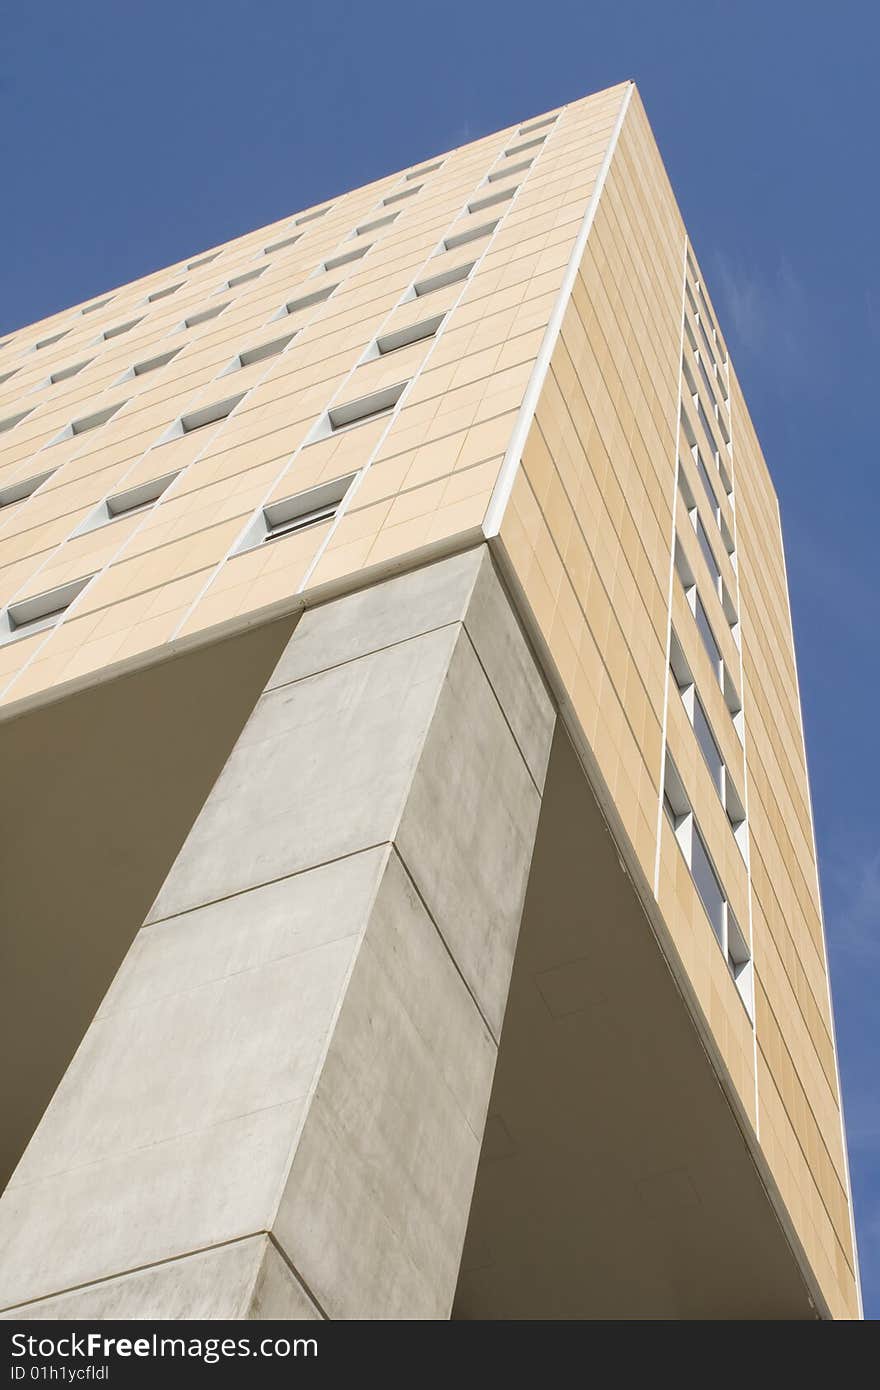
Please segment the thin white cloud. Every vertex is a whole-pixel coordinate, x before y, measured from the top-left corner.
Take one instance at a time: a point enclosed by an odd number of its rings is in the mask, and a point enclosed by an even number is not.
[[[755,357],[765,369],[790,379],[804,379],[812,376],[816,366],[817,336],[814,330],[814,316],[805,286],[788,259],[782,256],[774,270],[769,272],[735,263],[722,253],[715,257],[718,289],[739,349]]]
[[[830,919],[828,926],[836,948],[863,961],[880,961],[880,845],[873,845],[867,849],[833,857],[829,866],[832,900],[825,913]]]

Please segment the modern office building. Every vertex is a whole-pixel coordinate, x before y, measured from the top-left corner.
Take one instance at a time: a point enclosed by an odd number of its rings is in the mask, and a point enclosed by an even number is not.
[[[778,503],[709,295],[635,87],[627,82],[386,177],[14,333],[0,347],[0,764],[3,770],[4,1131],[0,1301],[6,1318],[858,1318],[859,1289],[816,857]]]

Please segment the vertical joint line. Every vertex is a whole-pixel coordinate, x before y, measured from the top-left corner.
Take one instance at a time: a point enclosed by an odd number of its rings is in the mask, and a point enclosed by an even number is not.
[[[661,729],[661,756],[653,890],[657,900],[659,892],[663,812],[669,696],[673,587],[674,583],[674,564],[679,486],[679,463],[686,298],[688,238],[685,230],[683,241],[680,339],[678,361],[678,385],[676,406],[672,508],[671,513],[671,532],[667,597],[667,628],[665,652],[664,693]]]
[[[589,203],[571,253],[555,303],[533,366],[484,520],[484,534],[488,539],[497,536],[515,480],[526,439],[549,368],[553,351],[560,335],[565,311],[571,295],[626,115],[634,86],[630,82],[623,96]]]
[[[744,667],[744,648],[745,638],[739,574],[741,558],[739,551],[736,498],[736,478],[733,405],[730,356],[728,350],[726,365],[727,369],[728,405],[730,443],[731,508],[734,549],[738,565],[735,570],[736,606],[740,632],[739,653],[739,684],[742,713],[743,783],[743,805],[745,816],[748,930],[752,977],[752,1035],[755,1125],[756,1136],[760,1142],[760,1111],[756,1017],[756,991],[757,983],[753,923],[753,893],[751,863],[751,832],[748,790],[747,724]]]

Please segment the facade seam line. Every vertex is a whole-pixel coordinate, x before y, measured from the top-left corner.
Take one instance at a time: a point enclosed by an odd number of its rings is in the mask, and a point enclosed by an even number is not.
[[[622,98],[620,107],[590,199],[589,203],[571,253],[562,282],[535,361],[484,520],[484,532],[488,538],[498,535],[519,466],[526,439],[549,368],[552,355],[561,332],[564,315],[568,305],[629,106],[634,84],[630,81]]]
[[[674,456],[669,567],[667,593],[667,624],[664,678],[664,692],[661,727],[661,754],[653,884],[654,898],[659,900],[663,808],[666,773],[673,592],[677,518],[677,507],[679,488],[679,458],[681,425],[684,330],[686,307],[688,237],[686,231],[683,238],[682,260],[681,321],[677,378],[678,382],[674,439]]]
[[[325,1321],[331,1320],[326,1310],[296,1266],[272,1231],[268,1230],[266,1234],[269,1242],[275,1250],[296,1281]]]
[[[733,398],[730,380],[731,372],[729,354],[725,348],[725,366],[727,374],[727,402],[731,484],[732,490],[730,498],[733,543],[736,562],[734,573],[736,592],[736,612],[739,631],[738,653],[739,657],[739,687],[742,715],[743,785],[743,807],[745,818],[745,858],[747,877],[748,930],[752,977],[752,1038],[755,1120],[755,1132],[760,1143],[760,1122],[761,1118],[759,1088],[758,1047],[756,1014],[758,981],[754,945],[753,910],[753,887],[751,863],[751,824],[749,812],[748,725],[746,714],[746,702],[743,625],[743,610],[739,576],[741,559],[737,526],[737,501]],[[700,281],[701,293],[705,290],[701,273]]]
[[[264,1229],[249,1232],[203,1246],[186,1250],[174,1255],[104,1275],[27,1299],[0,1308],[0,1313],[8,1313],[20,1308],[29,1308],[48,1300],[62,1297],[133,1275],[181,1262],[198,1255],[240,1244],[244,1242],[270,1233]]]

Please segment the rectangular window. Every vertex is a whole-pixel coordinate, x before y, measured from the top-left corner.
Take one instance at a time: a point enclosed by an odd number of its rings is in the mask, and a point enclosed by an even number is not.
[[[742,742],[743,737],[742,726],[742,703],[739,698],[738,693],[728,670],[725,668],[723,675],[722,686],[724,697],[738,736]]]
[[[670,654],[670,667],[679,690],[682,695],[693,686],[693,677],[685,658],[684,653],[676,633],[673,628],[671,635]]]
[[[514,186],[492,193],[469,203],[467,208],[468,214],[473,214],[513,198],[519,186]]]
[[[414,296],[421,297],[430,294],[447,286],[467,279],[476,264],[472,261],[443,272],[415,283],[414,288]]]
[[[698,474],[705,490],[716,519],[720,521],[721,513],[719,504],[709,475],[699,449],[695,446],[694,455]]]
[[[10,371],[0,374],[0,385],[4,384],[11,379],[20,368],[15,368]],[[50,382],[52,379],[50,376]]]
[[[738,843],[745,856],[745,843],[741,835],[745,821],[745,810],[742,801],[734,787],[729,772],[725,768],[725,786],[724,803],[728,818]]]
[[[693,829],[691,871],[694,882],[714,932],[723,950],[725,933],[725,916],[726,900],[702,837],[695,825]]]
[[[380,356],[386,355],[417,342],[434,337],[446,314],[441,314],[428,319],[390,332],[379,337],[376,341],[376,347]]]
[[[665,769],[664,792],[664,806],[675,830],[683,828],[688,832],[684,838],[683,847],[690,859],[689,828],[681,825],[691,815],[690,806],[683,785],[671,758],[667,756]]]
[[[73,377],[90,364],[93,359],[87,359],[49,374],[49,384],[56,384]]]
[[[724,798],[724,774],[725,766],[701,702],[698,697],[694,699],[693,725],[696,738],[719,795]]]
[[[698,291],[701,305],[706,317],[706,319],[714,335],[717,332],[713,317],[708,307],[705,295],[703,291],[702,285],[700,285]]]
[[[330,258],[324,261],[321,269],[326,272],[359,259],[366,255],[371,248],[372,242],[364,247],[340,254]]]
[[[716,590],[720,595],[722,583],[722,576],[706,531],[701,519],[698,514],[695,519],[695,526],[698,542]]]
[[[263,507],[249,528],[238,548],[239,552],[247,551],[264,544],[278,541],[332,518],[337,512],[357,475],[349,474],[293,495],[270,503]]]
[[[11,430],[31,414],[35,407],[30,408],[0,420],[0,433]]]
[[[487,176],[487,182],[492,183],[500,180],[509,178],[530,168],[533,162],[532,158],[510,166],[503,166],[491,172]]]
[[[329,421],[332,431],[337,431],[391,412],[403,393],[408,383],[404,381],[357,399],[332,407],[328,413]]]
[[[34,346],[34,350],[40,350],[54,344],[62,339],[70,330],[65,329],[36,342]]]
[[[101,336],[105,342],[129,332],[141,322],[143,318],[136,318],[108,329],[103,332]]]
[[[676,537],[674,549],[674,563],[675,571],[679,578],[690,603],[690,595],[695,585],[695,580],[683,548],[678,537]]]
[[[521,127],[518,132],[518,136],[526,136],[538,130],[551,125],[555,123],[558,118],[558,112],[551,115],[541,118]]]
[[[332,284],[298,298],[288,301],[284,307],[284,311],[288,316],[307,309],[328,300],[338,287],[338,284]]]
[[[722,408],[716,404],[717,416],[717,424],[725,444],[730,445],[731,439],[730,432]]]
[[[694,355],[709,398],[713,405],[717,405],[714,389],[702,358],[698,351]]]
[[[720,408],[722,416],[725,411],[729,414],[730,407],[729,396],[729,390],[726,383],[724,369],[720,364],[716,363],[715,368],[715,378],[723,409]]]
[[[546,136],[539,136],[504,151],[504,158],[515,158],[521,155],[530,149],[538,147],[544,143]]]
[[[716,641],[702,602],[699,595],[695,593],[695,616],[697,628],[705,649],[710,659],[719,684],[723,687],[723,662],[721,652]]]
[[[716,457],[719,452],[719,447],[715,438],[714,432],[702,404],[702,400],[697,399],[697,411],[699,419],[711,448]]]
[[[264,539],[264,543],[271,542],[301,531],[333,517],[338,509],[338,504],[331,503],[321,507],[316,507],[300,515],[287,520],[280,520],[268,526],[267,533]],[[271,509],[266,509],[267,516]]]
[[[678,484],[682,499],[689,516],[692,520],[697,509],[696,502],[686,473],[681,465],[681,461],[679,459],[678,478]]]
[[[706,333],[705,328],[701,320],[698,315],[697,322],[700,334],[708,356],[717,366],[717,358],[712,345]],[[696,305],[694,302],[693,307],[696,315]]]
[[[287,248],[296,243],[301,237],[303,233],[295,233],[267,245],[263,250],[263,254],[268,255]]]
[[[265,509],[267,520],[267,532],[263,543],[270,542],[300,531],[333,517],[338,509],[339,501],[335,500],[318,506],[311,506],[300,513],[290,516],[283,515],[285,509],[282,503]]]
[[[61,431],[50,440],[50,444],[56,444],[85,434],[107,423],[127,402],[120,401],[102,410],[78,419],[65,426]]]
[[[230,290],[256,279],[262,275],[268,267],[266,266],[260,266],[260,267],[244,272],[231,278],[227,281],[226,288]]]
[[[688,393],[696,403],[698,399],[697,387],[692,373],[686,361],[682,361],[682,372],[686,385]]]
[[[237,361],[240,368],[248,367],[278,355],[283,351],[296,335],[294,332],[248,349],[239,354]]]
[[[192,328],[219,316],[229,305],[228,301],[219,305],[213,306],[188,317],[184,321],[183,328],[188,330]]]
[[[498,221],[494,220],[468,229],[458,233],[454,233],[446,238],[443,243],[443,250],[449,252],[470,242],[490,236],[498,226]]]
[[[108,422],[126,402],[119,402],[114,405],[72,422],[70,426],[70,431],[73,436],[84,434]]]
[[[753,1011],[753,968],[747,941],[728,905],[727,914],[727,956],[728,968],[751,1018]]]
[[[19,481],[13,482],[0,490],[0,509],[4,508],[29,497],[35,493],[39,487],[51,477],[55,470],[52,469]]]
[[[383,206],[389,206],[415,195],[421,191],[422,184],[417,186],[394,193],[386,197],[382,200]]]
[[[179,472],[172,472],[161,477],[119,492],[107,498],[104,505],[109,521],[144,510],[154,505],[179,475]]]
[[[210,263],[218,257],[219,251],[207,254],[187,264],[186,269],[191,271],[202,267]]]
[[[204,406],[180,417],[180,433],[189,434],[225,419],[230,415],[243,398],[243,394],[239,394],[230,398]]]
[[[159,301],[176,293],[182,286],[186,282],[178,282],[174,284],[153,292],[147,296],[147,300],[151,303]]]
[[[431,164],[423,166],[411,171],[405,175],[405,180],[410,181],[428,175],[436,171],[441,167],[443,160],[441,159]]]
[[[712,388],[712,382],[709,378],[709,374],[706,370],[706,365],[699,353],[698,349],[694,354],[694,360],[701,376],[710,400],[715,399],[715,393]]]
[[[388,225],[394,221],[399,214],[398,210],[371,220],[361,225],[356,228],[355,235],[359,236],[364,235]]]
[[[0,629],[0,640],[9,640],[33,634],[53,626],[84,590],[93,576],[89,575],[38,595],[11,603],[4,612]]]
[[[120,491],[106,498],[90,513],[73,534],[77,537],[84,535],[120,519],[128,517],[152,508],[180,474],[176,471]]]
[[[81,309],[80,314],[84,316],[100,310],[110,304],[114,296],[111,295],[87,305]]]
[[[168,364],[182,349],[176,348],[136,364],[132,368],[132,373],[135,377],[147,374]]]
[[[663,800],[663,809],[674,830],[676,828],[679,818],[676,812],[673,802],[666,789],[664,789]]]
[[[325,205],[324,207],[302,214],[295,218],[294,225],[302,225],[322,217],[331,210],[332,205]]]

